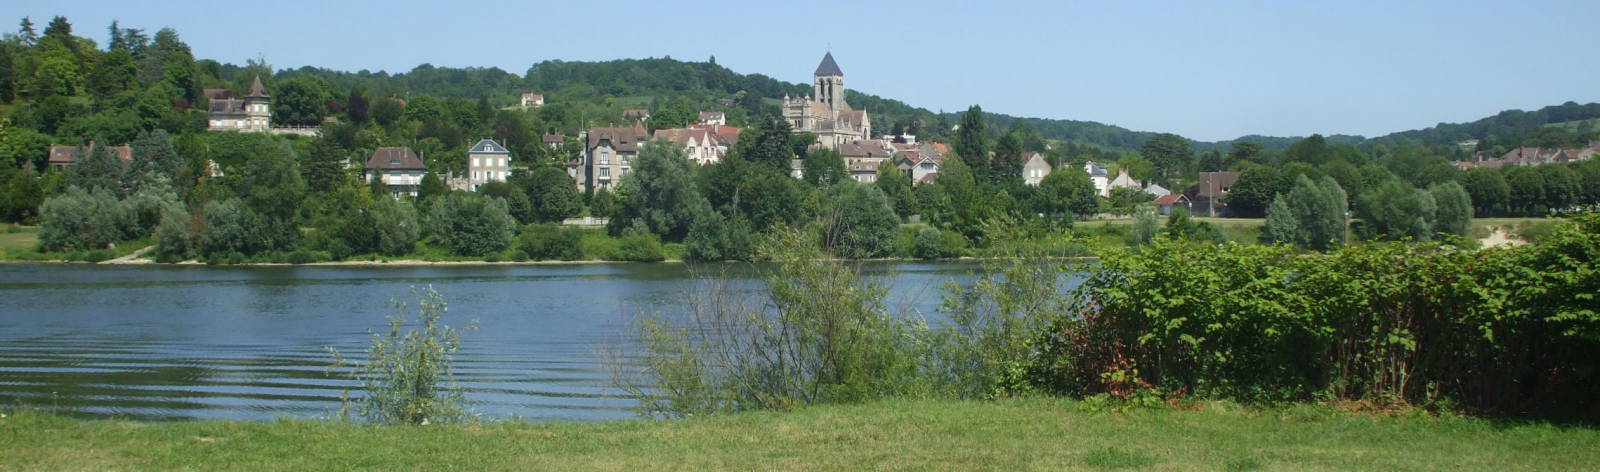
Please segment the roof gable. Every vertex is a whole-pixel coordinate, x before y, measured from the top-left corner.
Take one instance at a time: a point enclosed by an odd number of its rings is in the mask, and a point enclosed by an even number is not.
[[[815,76],[842,76],[844,75],[832,56],[831,51],[826,53],[824,57],[814,73]]]
[[[469,150],[469,154],[509,154],[509,150],[502,146],[498,143],[491,139],[482,139]]]

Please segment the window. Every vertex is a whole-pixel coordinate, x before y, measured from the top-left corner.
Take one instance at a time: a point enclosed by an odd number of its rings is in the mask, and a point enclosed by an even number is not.
[[[479,158],[473,158],[472,161],[472,168],[476,168],[480,167],[480,162]]]
[[[600,156],[600,164],[609,164],[609,159],[610,155],[609,151],[601,151]]]
[[[610,168],[599,168],[599,174],[600,178],[610,178]]]

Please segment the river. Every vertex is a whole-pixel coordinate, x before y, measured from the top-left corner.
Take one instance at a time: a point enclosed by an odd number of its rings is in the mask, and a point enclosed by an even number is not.
[[[653,315],[682,320],[691,295],[713,285],[739,296],[758,296],[760,268],[747,265],[615,264],[361,267],[327,266],[219,267],[204,266],[49,264],[0,264],[0,408],[23,406],[83,418],[123,418],[151,421],[204,419],[235,420],[329,417],[338,410],[340,393],[354,384],[325,370],[332,363],[325,347],[360,356],[371,331],[385,329],[392,299],[414,302],[412,287],[432,286],[448,300],[446,323],[459,327],[476,318],[478,330],[464,333],[455,368],[473,411],[489,418],[521,418],[534,421],[589,421],[632,417],[635,401],[613,386],[605,358],[637,351],[637,318]],[[891,290],[887,301],[894,311],[935,317],[942,282],[966,277],[970,264],[866,264],[862,272],[881,281]]]

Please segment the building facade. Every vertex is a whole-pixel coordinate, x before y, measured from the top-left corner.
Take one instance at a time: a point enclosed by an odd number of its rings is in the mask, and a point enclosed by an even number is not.
[[[482,139],[468,150],[465,177],[465,185],[459,186],[465,190],[476,191],[479,185],[491,182],[503,182],[509,177],[511,156],[509,150],[491,139]]]
[[[1023,154],[1024,163],[1023,168],[1024,184],[1032,186],[1038,186],[1046,176],[1050,174],[1053,169],[1049,162],[1038,152],[1030,151]]]
[[[208,129],[213,130],[232,131],[265,132],[271,130],[270,98],[258,76],[255,77],[247,94],[242,98],[236,98],[230,93],[208,94]]]
[[[817,136],[819,145],[831,149],[843,144],[865,139],[872,137],[870,120],[866,110],[853,110],[847,102],[843,73],[829,52],[824,57],[814,73],[813,95],[803,97],[783,97],[782,110],[783,118],[789,122],[795,133],[810,133]]]
[[[365,163],[364,181],[368,182],[379,181],[383,182],[395,196],[408,195],[413,197],[417,196],[424,176],[427,171],[424,162],[412,149],[405,147],[379,147]]]
[[[587,143],[585,151],[574,176],[580,189],[585,191],[603,189],[614,192],[617,184],[630,170],[639,150],[648,140],[649,136],[642,124],[637,123],[631,127],[607,128],[590,128],[587,133]]]

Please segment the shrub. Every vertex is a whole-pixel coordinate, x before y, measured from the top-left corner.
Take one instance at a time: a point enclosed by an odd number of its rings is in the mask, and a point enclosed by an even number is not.
[[[449,248],[453,254],[469,256],[481,256],[502,251],[508,247],[513,239],[516,223],[511,216],[504,200],[487,197],[476,193],[453,192],[434,199],[428,215],[428,233],[438,242]]]
[[[647,262],[658,262],[665,259],[664,253],[660,243],[659,237],[653,234],[633,234],[619,238],[617,247],[608,259],[616,261]]]
[[[213,201],[206,204],[204,213],[205,228],[201,245],[201,252],[209,256],[221,256],[254,254],[272,249],[272,244],[261,230],[267,223],[265,218],[246,206],[239,199],[230,199],[221,202]]]
[[[41,247],[47,251],[61,251],[99,249],[128,238],[127,229],[133,227],[131,215],[127,207],[117,200],[110,190],[102,189],[91,192],[78,187],[71,187],[64,193],[48,199],[41,205],[39,239]]]
[[[394,312],[389,317],[389,330],[387,334],[373,333],[363,362],[350,367],[345,375],[362,385],[363,396],[352,400],[347,389],[341,396],[345,404],[340,416],[349,420],[352,414],[371,422],[414,425],[465,421],[471,418],[466,409],[466,401],[463,391],[454,379],[453,354],[460,349],[459,331],[441,322],[447,306],[444,298],[429,286],[421,290],[413,289],[413,294],[418,300],[419,310],[415,321],[408,320],[409,310],[403,301],[393,300]],[[351,362],[330,346],[327,350],[335,360],[329,371],[342,370]],[[416,324],[402,333],[409,321]],[[475,322],[466,329],[474,329]]]
[[[191,215],[181,207],[166,209],[155,230],[154,235],[156,242],[156,255],[164,261],[177,261],[187,259],[191,254],[196,245],[190,229],[192,222]]]
[[[519,237],[517,246],[524,259],[543,260],[578,260],[583,258],[582,249],[582,238],[577,230],[562,227],[556,224],[541,224],[528,226]]]
[[[1133,222],[1127,236],[1129,245],[1138,246],[1149,244],[1160,231],[1160,219],[1155,208],[1150,205],[1140,205],[1135,208]],[[1103,228],[1109,228],[1113,225],[1103,225]]]
[[[828,248],[837,255],[846,258],[866,258],[884,256],[893,250],[895,233],[898,227],[899,219],[882,193],[876,187],[850,182],[841,182],[829,188],[827,192],[826,208],[823,212],[824,224],[824,240]]]
[[[936,259],[949,257],[949,252],[944,245],[944,241],[939,230],[931,227],[924,227],[917,231],[912,251],[913,256],[922,259]]]

